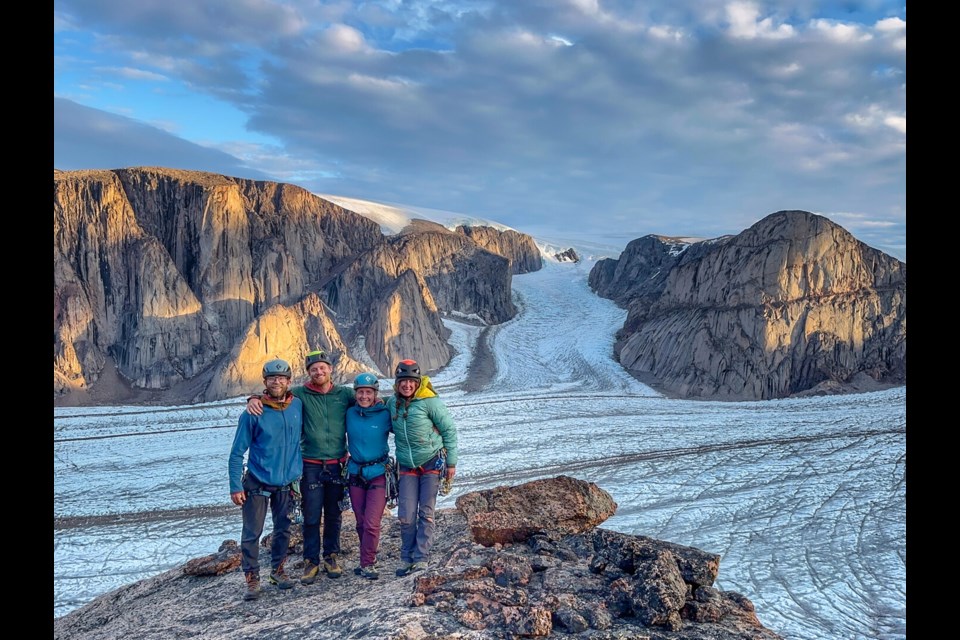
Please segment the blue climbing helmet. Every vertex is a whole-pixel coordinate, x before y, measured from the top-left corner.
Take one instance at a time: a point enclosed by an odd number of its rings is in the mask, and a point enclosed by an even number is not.
[[[318,362],[322,362],[326,363],[332,367],[333,365],[331,358],[324,350],[321,349],[315,350],[308,353],[305,358],[305,367],[308,371],[311,365]]]
[[[262,371],[262,377],[265,378],[269,376],[285,376],[288,378],[292,378],[292,371],[289,363],[281,359],[273,359],[264,364]]]
[[[355,391],[361,388],[371,388],[378,392],[379,388],[379,380],[374,374],[368,373],[362,373],[357,375],[353,383],[353,387]]]

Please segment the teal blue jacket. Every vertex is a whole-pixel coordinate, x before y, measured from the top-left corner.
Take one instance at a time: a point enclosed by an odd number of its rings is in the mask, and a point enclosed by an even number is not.
[[[448,466],[456,466],[458,458],[457,441],[457,429],[445,405],[436,394],[428,377],[423,375],[420,385],[412,398],[408,401],[393,395],[387,401],[394,433],[397,463],[402,467],[411,468],[420,467],[438,453],[441,448],[446,448]]]
[[[367,409],[355,404],[347,410],[346,417],[347,440],[350,457],[348,463],[348,473],[352,475],[360,474],[367,481],[385,474],[385,467],[383,463],[367,464],[389,455],[388,437],[392,429],[390,415],[385,404],[380,401]]]

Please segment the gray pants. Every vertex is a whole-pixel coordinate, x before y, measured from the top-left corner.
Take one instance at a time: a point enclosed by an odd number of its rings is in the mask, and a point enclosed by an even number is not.
[[[273,525],[273,533],[271,549],[271,568],[276,569],[287,556],[289,543],[291,522],[289,515],[292,500],[289,486],[281,488],[264,485],[247,472],[243,480],[243,487],[247,494],[247,498],[242,507],[241,564],[243,572],[259,572],[259,544],[265,521],[267,506],[271,509]]]
[[[423,561],[428,555],[433,543],[435,531],[434,513],[440,478],[439,472],[415,471],[401,467],[399,483],[398,514],[401,530],[401,561],[408,563]]]

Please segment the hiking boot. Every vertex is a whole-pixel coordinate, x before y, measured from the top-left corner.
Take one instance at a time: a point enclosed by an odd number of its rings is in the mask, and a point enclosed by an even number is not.
[[[246,587],[243,596],[243,600],[248,601],[257,599],[260,594],[260,578],[258,572],[249,571],[244,573]]]
[[[285,573],[284,564],[282,561],[281,563],[277,568],[272,571],[269,577],[269,582],[275,585],[280,589],[290,589],[294,587],[294,581]]]
[[[337,554],[331,553],[323,559],[323,567],[326,574],[329,578],[336,578],[341,577],[342,571],[337,561]]]
[[[313,563],[309,560],[304,560],[304,566],[302,575],[300,580],[301,584],[307,585],[312,584],[315,582],[319,572],[319,566]]]
[[[361,567],[360,574],[362,577],[371,580],[377,580],[379,577],[379,572],[375,564],[364,567]]]
[[[412,562],[414,563],[409,563],[402,566],[396,570],[396,575],[399,577],[403,577],[411,574],[415,572],[420,571],[426,568],[426,564],[422,562]]]
[[[362,567],[358,566],[353,569],[353,574],[358,576],[362,575]]]

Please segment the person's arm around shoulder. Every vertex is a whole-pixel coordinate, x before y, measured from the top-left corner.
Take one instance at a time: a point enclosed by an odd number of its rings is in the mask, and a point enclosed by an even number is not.
[[[257,416],[261,416],[263,413],[263,406],[260,395],[250,395],[247,400],[246,411],[252,415]],[[291,387],[290,391],[295,397],[300,398],[298,391],[300,387]]]
[[[261,416],[263,412],[263,405],[259,395],[252,395],[247,398],[246,411],[250,414],[256,416]]]

